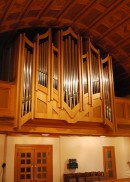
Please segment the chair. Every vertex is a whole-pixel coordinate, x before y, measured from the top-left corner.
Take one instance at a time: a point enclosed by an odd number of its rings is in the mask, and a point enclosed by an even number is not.
[[[68,182],[76,182],[76,178],[70,178],[72,179],[68,179]]]
[[[78,182],[86,182],[86,181],[85,177],[79,177],[78,180]]]

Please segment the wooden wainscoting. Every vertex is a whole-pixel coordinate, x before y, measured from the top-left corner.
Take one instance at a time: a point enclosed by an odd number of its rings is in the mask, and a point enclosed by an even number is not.
[[[130,178],[121,178],[123,179],[117,179],[107,180],[99,181],[102,182],[130,182]],[[95,180],[95,182],[96,182],[96,181]]]

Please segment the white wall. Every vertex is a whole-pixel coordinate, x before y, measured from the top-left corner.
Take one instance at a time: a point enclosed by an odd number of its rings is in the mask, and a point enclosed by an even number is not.
[[[130,169],[127,163],[129,160],[130,162],[130,138],[129,138],[117,137],[119,138],[115,138],[115,148],[116,158],[117,174],[118,178],[126,177],[130,177]]]
[[[97,171],[103,171],[103,156],[102,147],[105,146],[115,146],[116,163],[117,171],[117,176],[118,178],[129,177],[127,176],[130,170],[127,164],[128,161],[130,161],[130,141],[128,137],[115,137],[117,138],[109,137],[62,137],[58,138],[44,137],[29,137],[25,136],[21,137],[15,137],[7,136],[7,144],[6,167],[6,182],[14,182],[14,162],[15,148],[15,144],[49,144],[53,145],[53,182],[62,182],[63,180],[63,174],[66,173],[76,172]],[[1,166],[4,160],[4,142],[6,141],[4,135],[0,135],[0,164]],[[67,167],[68,159],[70,159],[71,158],[76,158],[78,163],[78,169],[74,170],[68,170]],[[0,182],[1,180],[1,175],[0,177]]]
[[[114,146],[115,148],[116,163],[117,173],[117,178],[119,178],[128,177],[127,173],[129,169],[127,162],[130,161],[130,143],[129,138],[119,137],[115,138],[111,137],[61,137],[60,139],[61,146],[60,144],[61,156],[61,174],[75,172],[97,171],[103,171],[103,154],[102,147],[105,146]],[[68,159],[72,159],[70,158],[76,158],[79,166],[77,170],[71,170],[67,169],[67,165]]]
[[[6,136],[5,135],[0,135],[0,182],[2,178],[2,171],[3,173],[2,164],[5,162],[6,158],[5,150]]]
[[[26,137],[8,137],[7,142],[7,157],[6,164],[7,162],[6,171],[6,182],[14,182],[14,160],[15,148],[15,144],[47,144],[53,145],[53,182],[58,182],[59,180],[60,173],[60,169],[59,164],[60,164],[59,153],[59,139],[57,138],[53,138],[47,137],[49,138],[41,137],[28,137],[24,136]]]

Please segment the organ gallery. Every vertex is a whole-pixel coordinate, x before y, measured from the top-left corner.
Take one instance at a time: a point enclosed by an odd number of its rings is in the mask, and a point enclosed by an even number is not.
[[[11,132],[25,132],[30,129],[30,133],[38,132],[61,133],[68,134],[68,130],[72,130],[72,134],[87,134],[100,135],[106,132],[114,133],[121,125],[121,121],[118,122],[118,117],[123,117],[118,115],[116,108],[120,110],[122,107],[120,100],[116,99],[114,93],[114,89],[112,63],[112,56],[105,54],[101,54],[100,49],[93,44],[89,37],[79,34],[70,27],[65,29],[43,29],[42,33],[38,31],[33,37],[30,37],[24,32],[18,34],[11,42],[0,49],[0,119],[3,126],[2,130],[6,130]],[[127,116],[129,116],[129,103],[125,103]],[[6,124],[6,129],[4,127]]]

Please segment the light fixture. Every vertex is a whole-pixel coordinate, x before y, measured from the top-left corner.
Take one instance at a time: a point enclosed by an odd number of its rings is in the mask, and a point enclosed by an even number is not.
[[[49,136],[51,134],[45,133],[43,133],[42,136]]]

